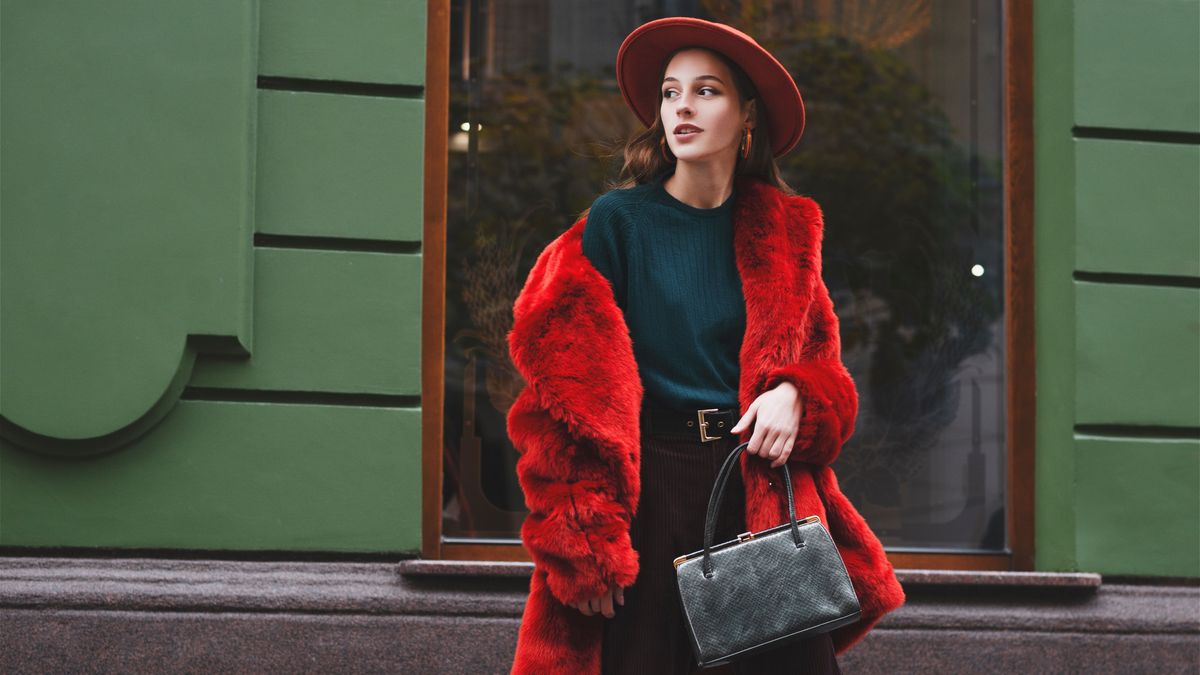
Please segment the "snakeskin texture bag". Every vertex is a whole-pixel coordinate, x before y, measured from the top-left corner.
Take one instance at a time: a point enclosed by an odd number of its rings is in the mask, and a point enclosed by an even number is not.
[[[797,521],[788,465],[782,465],[787,495],[789,522],[755,533],[745,532],[736,539],[713,545],[716,522],[729,473],[738,469],[738,458],[750,442],[745,442],[733,450],[725,460],[717,476],[707,509],[703,549],[674,559],[678,589],[698,665],[709,668],[829,631],[860,619],[860,605],[842,559],[828,531],[815,514]]]

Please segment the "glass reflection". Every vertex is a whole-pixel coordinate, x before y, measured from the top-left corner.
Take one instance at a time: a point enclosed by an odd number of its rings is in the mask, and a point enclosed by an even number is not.
[[[449,538],[517,540],[525,511],[515,472],[516,454],[505,434],[505,413],[524,384],[506,355],[512,303],[538,253],[605,189],[620,167],[619,159],[605,154],[641,126],[621,101],[613,73],[616,50],[624,36],[642,22],[662,16],[690,15],[728,23],[754,36],[790,69],[806,99],[807,127],[799,146],[779,162],[787,182],[820,203],[825,214],[824,274],[842,322],[843,356],[860,389],[860,410],[855,434],[835,465],[840,485],[890,550],[996,551],[1005,549],[1006,462],[1004,379],[1001,4],[982,0],[620,2],[455,0],[452,5],[443,532]]]

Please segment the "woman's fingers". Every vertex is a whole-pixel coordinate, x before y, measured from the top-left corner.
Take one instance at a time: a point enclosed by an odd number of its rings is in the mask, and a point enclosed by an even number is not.
[[[781,386],[761,395],[753,401],[742,418],[730,431],[736,434],[752,426],[753,430],[747,448],[747,453],[759,456],[772,462],[772,466],[776,468],[786,461],[790,453],[799,422],[804,413],[805,403],[798,394],[786,393],[777,395],[777,390],[783,390]],[[794,392],[794,385],[785,388]],[[779,402],[786,401],[786,405]]]
[[[592,616],[598,613],[608,618],[613,618],[615,615],[615,604],[624,605],[624,589],[613,585],[604,595],[585,601],[580,602],[574,606],[582,613],[587,616]]]
[[[796,436],[792,435],[786,439],[781,454],[772,464],[772,468],[777,468],[787,462],[793,448]]]
[[[779,440],[782,436],[778,429],[764,425],[763,430],[763,437],[757,454],[761,457],[767,460],[772,460],[776,458],[781,450],[778,446]]]
[[[771,454],[773,449],[774,441],[776,435],[776,431],[768,429],[764,434],[764,437],[760,449],[759,455],[763,458],[769,460],[772,458]]]
[[[617,609],[614,605],[625,605],[625,589],[619,586],[612,586],[601,596],[571,606],[581,611],[584,616],[594,616],[598,614],[606,615],[609,619],[617,615]]]
[[[769,458],[773,461],[777,460],[782,456],[787,440],[787,436],[781,432],[775,437],[770,449]]]
[[[746,412],[738,422],[730,429],[730,433],[740,433],[752,423],[757,413],[757,400],[754,400],[748,408]]]

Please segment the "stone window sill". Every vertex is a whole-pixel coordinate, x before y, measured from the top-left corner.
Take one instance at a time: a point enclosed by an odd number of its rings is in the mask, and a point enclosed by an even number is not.
[[[1101,585],[1101,575],[1096,573],[991,571],[923,569],[896,569],[896,575],[902,585],[938,587],[961,586],[1018,587],[1094,589]],[[462,561],[413,559],[399,562],[399,573],[409,576],[525,577],[532,575],[533,563],[522,562]]]

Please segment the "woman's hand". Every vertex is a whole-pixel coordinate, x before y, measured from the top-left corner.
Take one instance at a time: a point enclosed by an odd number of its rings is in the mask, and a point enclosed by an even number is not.
[[[738,434],[753,423],[753,433],[745,452],[772,460],[771,469],[777,468],[787,462],[793,448],[803,411],[803,402],[795,385],[785,381],[760,395],[750,406],[745,414],[730,431]]]
[[[613,585],[610,589],[600,596],[591,600],[578,603],[575,607],[584,614],[588,616],[592,616],[599,612],[608,618],[613,618],[615,614],[613,604],[615,598],[617,604],[624,605],[624,599],[623,588]]]

